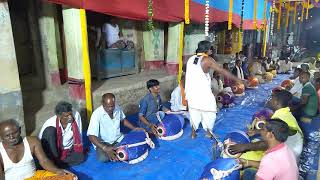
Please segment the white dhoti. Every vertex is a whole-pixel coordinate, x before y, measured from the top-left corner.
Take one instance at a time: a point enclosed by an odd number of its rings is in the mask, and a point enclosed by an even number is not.
[[[303,145],[303,138],[301,134],[297,132],[295,135],[291,136],[289,136],[287,140],[286,139],[285,143],[293,152],[296,158],[297,162],[299,162],[300,154],[302,153]]]
[[[189,110],[190,117],[190,121],[191,125],[194,129],[195,130],[197,130],[201,122],[203,129],[204,129],[208,131],[208,129],[211,133],[216,119],[216,112],[206,111],[199,110],[191,108]]]

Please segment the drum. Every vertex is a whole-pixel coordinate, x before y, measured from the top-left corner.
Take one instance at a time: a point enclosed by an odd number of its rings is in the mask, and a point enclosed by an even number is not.
[[[258,88],[259,82],[258,78],[254,77],[249,77],[248,80],[248,88]]]
[[[127,134],[117,146],[116,150],[117,156],[120,161],[126,162],[130,164],[134,164],[143,161],[148,155],[150,148],[154,148],[155,146],[151,139],[149,137],[147,133],[143,131],[132,131]]]
[[[223,106],[227,106],[233,103],[234,99],[234,96],[230,93],[224,92],[220,92],[222,93],[219,93],[217,97],[217,101],[221,103]]]
[[[263,76],[264,80],[267,82],[271,82],[273,78],[273,74],[269,72],[266,72]]]
[[[287,90],[290,90],[293,86],[294,85],[292,81],[290,80],[285,80],[281,83],[281,87],[282,87]]]
[[[177,114],[166,114],[162,120],[160,120],[157,129],[157,131],[160,139],[165,140],[174,140],[182,136],[183,133],[184,119],[183,115]],[[159,118],[158,119],[159,121]]]
[[[241,96],[245,95],[244,90],[245,92],[245,88],[244,84],[243,84],[237,83],[239,84],[235,84],[232,86],[232,90],[235,96]]]
[[[270,120],[273,114],[272,110],[266,108],[261,110],[260,110],[255,113],[252,118],[253,122],[252,123],[252,127],[255,127],[253,128],[260,130],[258,129],[262,129],[266,122],[266,121]]]
[[[232,132],[228,134],[227,134],[223,142],[224,142],[224,147],[225,147],[223,152],[222,153],[222,157],[224,157],[237,158],[241,156],[241,153],[237,154],[234,155],[229,152],[229,149],[230,145],[239,144],[245,144],[250,143],[250,140],[248,136],[245,132],[239,130],[237,131]]]
[[[200,180],[205,180],[203,179],[210,180],[236,180],[240,179],[240,170],[242,167],[238,160],[237,159],[229,158],[219,158],[215,160],[206,165],[202,174],[200,178]]]

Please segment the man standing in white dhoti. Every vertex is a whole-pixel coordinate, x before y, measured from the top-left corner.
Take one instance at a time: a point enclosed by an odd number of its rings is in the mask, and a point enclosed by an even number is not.
[[[190,117],[190,121],[192,128],[192,138],[195,138],[197,136],[196,132],[201,121],[203,127],[207,132],[207,137],[212,137],[212,131],[216,117],[217,108],[216,107],[216,101],[214,96],[211,90],[211,78],[209,74],[210,69],[216,71],[224,76],[229,78],[235,82],[242,83],[241,80],[234,76],[230,73],[219,66],[209,55],[212,55],[211,44],[209,41],[201,41],[198,45],[197,54],[189,58],[187,63],[185,91],[189,109]]]

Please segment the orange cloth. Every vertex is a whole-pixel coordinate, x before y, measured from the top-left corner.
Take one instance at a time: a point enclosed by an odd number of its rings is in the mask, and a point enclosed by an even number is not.
[[[183,106],[187,106],[187,103],[185,91],[184,86],[183,88],[182,84],[180,84],[181,93],[182,99],[182,104]]]
[[[33,177],[25,179],[26,180],[73,180],[73,179],[72,175],[57,175],[54,173],[44,170],[37,170],[34,175]]]

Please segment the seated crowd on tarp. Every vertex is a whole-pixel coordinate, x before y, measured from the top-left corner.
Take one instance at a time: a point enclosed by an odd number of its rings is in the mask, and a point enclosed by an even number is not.
[[[154,78],[146,82],[147,93],[141,100],[139,105],[140,109],[138,113],[139,120],[137,124],[130,122],[126,117],[114,94],[110,93],[102,94],[101,105],[94,110],[86,134],[89,138],[96,153],[96,160],[104,162],[119,161],[115,148],[124,137],[120,129],[122,125],[134,131],[147,131],[151,137],[158,137],[157,125],[160,120],[168,114],[179,112],[186,118],[190,120],[192,131],[191,137],[196,138],[199,125],[201,122],[203,129],[207,132],[206,136],[211,138],[218,109],[229,107],[215,99],[221,93],[235,93],[232,86],[246,85],[250,84],[253,76],[260,83],[271,82],[275,70],[279,73],[288,73],[293,72],[290,78],[291,85],[276,89],[272,94],[269,106],[273,111],[273,115],[261,130],[249,130],[248,134],[252,136],[259,133],[263,139],[258,142],[247,144],[237,144],[230,147],[230,154],[257,152],[263,152],[259,158],[252,159],[242,156],[239,160],[243,167],[250,170],[244,173],[244,177],[255,177],[262,179],[298,179],[298,170],[297,165],[302,149],[304,136],[297,122],[302,121],[310,123],[319,111],[320,82],[319,63],[318,61],[312,69],[309,64],[303,64],[293,70],[292,63],[286,59],[276,63],[269,58],[254,58],[249,60],[240,51],[236,56],[233,70],[229,70],[229,64],[225,63],[222,67],[209,56],[212,54],[211,45],[208,41],[201,41],[198,45],[197,53],[188,60],[178,86],[171,93],[170,107],[166,107],[160,95],[160,82]],[[55,114],[44,123],[37,137],[21,137],[21,126],[14,120],[10,119],[0,122],[0,136],[2,140],[0,144],[1,161],[0,165],[2,170],[0,174],[0,179],[35,179],[48,176],[60,179],[76,179],[75,175],[66,170],[71,166],[80,164],[86,159],[88,148],[83,146],[82,134],[83,132],[80,114],[68,102],[62,101],[57,104],[54,110]],[[44,170],[36,170],[35,158],[39,164]],[[111,27],[107,25],[103,28],[108,32]],[[109,43],[108,47],[112,47],[112,43]]]

